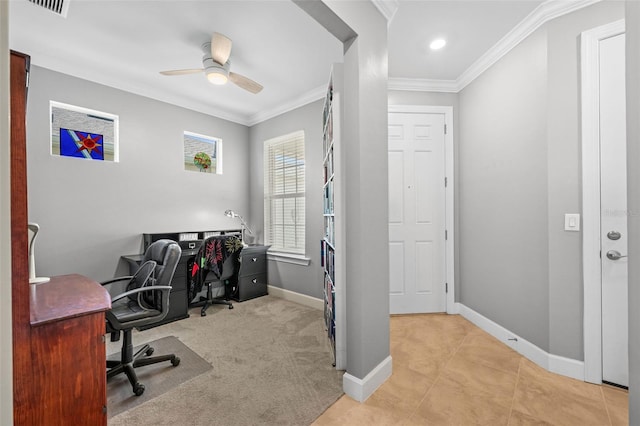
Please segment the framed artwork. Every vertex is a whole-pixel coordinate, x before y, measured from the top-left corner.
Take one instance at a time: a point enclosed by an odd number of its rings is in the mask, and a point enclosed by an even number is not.
[[[118,116],[116,115],[58,102],[50,101],[51,131],[51,154],[55,156],[68,157],[99,161],[105,161],[118,162]]]
[[[184,131],[183,142],[184,140],[184,164],[185,170],[203,173],[222,174],[222,164],[221,160],[222,154],[222,139],[186,131]]]

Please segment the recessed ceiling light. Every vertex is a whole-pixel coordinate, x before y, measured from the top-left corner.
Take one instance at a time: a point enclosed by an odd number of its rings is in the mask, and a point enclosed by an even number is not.
[[[433,50],[438,50],[442,48],[446,45],[446,41],[443,39],[439,38],[434,40],[430,43],[430,48]]]

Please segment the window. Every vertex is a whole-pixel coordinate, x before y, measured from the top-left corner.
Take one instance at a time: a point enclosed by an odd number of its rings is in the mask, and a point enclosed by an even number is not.
[[[304,146],[304,131],[299,131],[287,135],[265,141],[264,150],[264,185],[265,241],[275,251],[298,254],[305,254],[305,169]]]
[[[81,107],[50,101],[51,133],[51,155],[80,158],[90,160],[118,162],[118,116]]]
[[[184,143],[184,162],[185,170],[205,173],[218,174],[222,174],[222,165],[221,161],[222,147],[222,141],[221,139],[195,133],[184,131],[183,141]]]

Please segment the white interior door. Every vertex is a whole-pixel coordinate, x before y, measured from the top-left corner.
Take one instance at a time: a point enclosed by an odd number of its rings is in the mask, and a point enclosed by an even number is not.
[[[628,386],[628,300],[627,253],[626,135],[625,100],[625,36],[622,34],[600,41],[600,147],[601,189],[601,229],[602,311],[602,380],[620,385]]]
[[[432,113],[401,113],[391,112],[389,116],[389,245],[390,267],[390,310],[391,314],[410,313],[442,312],[446,309],[445,290],[445,183],[444,114]]]

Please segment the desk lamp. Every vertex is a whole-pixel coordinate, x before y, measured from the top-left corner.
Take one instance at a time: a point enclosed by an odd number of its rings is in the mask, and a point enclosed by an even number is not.
[[[241,224],[241,238],[244,246],[246,247],[248,244],[245,243],[245,239],[244,235],[246,230],[249,234],[253,235],[253,233],[246,223],[242,216],[239,214],[231,210],[226,210],[225,212],[225,216],[233,218],[237,218],[240,220]]]

